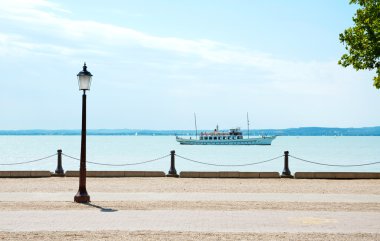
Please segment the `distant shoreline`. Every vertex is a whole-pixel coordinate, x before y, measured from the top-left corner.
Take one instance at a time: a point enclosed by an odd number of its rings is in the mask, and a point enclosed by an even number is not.
[[[314,127],[306,127],[282,129],[264,129],[250,130],[250,135],[265,135],[288,136],[380,136],[380,125],[375,127],[351,128],[336,128]],[[94,129],[87,131],[87,135],[104,136],[177,136],[195,136],[196,134],[195,130],[160,130],[138,129]],[[33,130],[0,130],[0,136],[43,136],[45,135],[50,136],[75,136],[81,134],[80,130],[51,130],[35,129]],[[198,130],[198,134],[205,131],[213,131],[211,130]],[[244,135],[248,134],[248,130],[242,130]]]

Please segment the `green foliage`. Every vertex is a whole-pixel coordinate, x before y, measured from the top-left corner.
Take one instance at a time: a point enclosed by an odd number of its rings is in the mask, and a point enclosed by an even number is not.
[[[359,4],[360,8],[357,11],[353,18],[355,25],[352,27],[347,29],[342,33],[339,36],[340,41],[344,44],[348,54],[344,54],[341,58],[338,63],[345,67],[352,65],[357,70],[362,70],[366,69],[371,70],[376,70],[377,75],[374,78],[374,86],[380,90],[380,0],[350,0],[350,4]]]

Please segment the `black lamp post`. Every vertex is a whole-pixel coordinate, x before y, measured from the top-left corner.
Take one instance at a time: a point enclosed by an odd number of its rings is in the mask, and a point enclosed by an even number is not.
[[[92,75],[87,69],[86,63],[84,63],[83,70],[77,74],[78,78],[79,90],[83,90],[82,109],[82,119],[81,142],[81,147],[80,164],[79,185],[79,189],[77,193],[74,198],[74,201],[78,203],[86,203],[90,202],[90,197],[87,192],[86,187],[86,90],[90,90]]]

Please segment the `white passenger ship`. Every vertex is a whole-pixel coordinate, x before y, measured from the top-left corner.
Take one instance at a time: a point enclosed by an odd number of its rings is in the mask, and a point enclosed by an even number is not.
[[[184,145],[271,145],[271,143],[277,136],[266,136],[246,138],[244,140],[242,132],[239,128],[230,129],[230,132],[221,132],[218,127],[212,132],[201,132],[200,136],[194,139],[190,138],[183,138],[176,136],[176,141]]]

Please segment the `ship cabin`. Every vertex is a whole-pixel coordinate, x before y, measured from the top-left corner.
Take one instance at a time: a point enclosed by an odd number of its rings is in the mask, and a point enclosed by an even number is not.
[[[200,135],[200,140],[232,140],[243,139],[243,135],[240,129],[241,128],[236,128],[232,129],[231,128],[229,132],[219,132],[218,126],[214,131],[215,132],[202,132]]]

